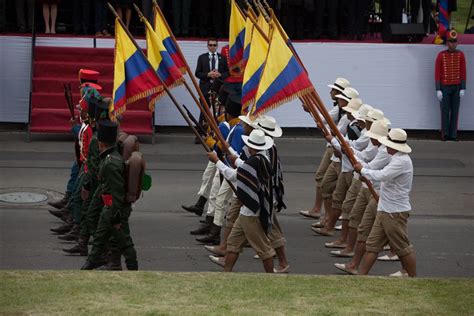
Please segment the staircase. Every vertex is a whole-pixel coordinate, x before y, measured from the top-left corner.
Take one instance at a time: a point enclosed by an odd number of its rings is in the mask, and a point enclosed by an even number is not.
[[[35,47],[35,54],[31,108],[31,114],[30,133],[70,133],[70,113],[64,95],[63,84],[70,82],[73,92],[73,101],[76,105],[79,100],[79,88],[78,73],[80,68],[92,69],[100,72],[99,84],[103,87],[101,95],[111,97],[113,88],[114,54],[114,49],[92,48],[48,47]],[[148,110],[146,99],[128,105],[120,127],[127,133],[135,135],[153,135],[153,113]]]

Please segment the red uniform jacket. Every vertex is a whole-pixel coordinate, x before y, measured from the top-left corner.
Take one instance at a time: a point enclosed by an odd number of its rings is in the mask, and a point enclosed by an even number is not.
[[[79,135],[80,153],[80,158],[81,162],[85,163],[87,160],[89,148],[89,144],[90,144],[93,133],[92,128],[90,125],[87,124],[81,128]],[[84,164],[84,171],[87,172],[87,164]]]
[[[439,90],[441,89],[441,85],[445,86],[448,85],[461,85],[461,89],[466,89],[466,63],[464,53],[458,50],[452,51],[446,50],[439,53],[436,60],[435,73],[436,89]]]

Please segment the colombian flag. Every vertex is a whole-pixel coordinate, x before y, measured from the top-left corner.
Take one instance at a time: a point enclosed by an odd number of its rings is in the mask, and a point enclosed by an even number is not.
[[[126,105],[134,102],[138,100],[160,92],[164,89],[154,69],[150,66],[141,50],[137,49],[132,41],[117,19],[115,20],[115,50],[114,73],[113,96],[113,110],[115,115],[119,115],[125,111]]]
[[[438,35],[442,37],[443,37],[447,34],[446,33],[449,28],[450,21],[449,20],[448,4],[448,0],[440,0],[439,3],[439,24]]]
[[[250,55],[251,41],[254,29],[254,25],[249,17],[247,17],[246,22],[246,27],[244,43],[244,49],[242,61],[242,68],[245,69],[247,63]]]
[[[229,66],[231,70],[235,68],[242,69],[242,61],[244,50],[244,42],[246,34],[246,22],[234,0],[232,0],[231,3],[230,29],[229,32]]]
[[[163,19],[160,13],[156,8],[155,10],[154,29],[159,38],[162,39],[162,42],[168,53],[174,62],[176,66],[183,74],[186,73],[187,68],[185,63],[180,56],[175,42],[173,40],[168,30],[166,23]]]
[[[274,30],[271,37],[269,51],[256,96],[256,100],[255,105],[250,112],[253,116],[257,116],[277,107],[282,104],[290,101],[295,98],[303,96],[314,90],[314,89],[306,73],[288,47],[280,32]]]
[[[268,23],[265,19],[265,18],[262,14],[258,17],[257,21],[257,25],[263,30],[264,34],[266,34],[268,38],[270,34],[270,27]]]
[[[243,114],[248,107],[255,99],[261,76],[268,51],[269,44],[263,36],[258,31],[254,31],[252,37],[250,46],[251,46],[249,57],[245,70],[242,88],[242,108]]]
[[[171,88],[183,83],[183,78],[182,74],[176,66],[160,39],[146,19],[143,19],[146,29],[147,51],[147,57],[151,64],[166,87]],[[165,92],[163,91],[158,95],[153,97],[150,106],[154,106],[157,99]]]

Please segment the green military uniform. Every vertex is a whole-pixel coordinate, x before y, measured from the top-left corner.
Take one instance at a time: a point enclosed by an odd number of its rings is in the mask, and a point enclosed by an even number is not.
[[[100,259],[103,255],[110,237],[114,238],[121,253],[125,258],[126,265],[129,270],[137,270],[138,266],[136,252],[130,233],[128,219],[132,210],[131,205],[125,201],[126,191],[126,186],[124,174],[125,170],[125,164],[115,145],[103,151],[100,155],[101,162],[99,170],[99,184],[104,204],[94,236],[93,246],[88,258],[88,262],[83,269],[92,269],[100,265]],[[122,225],[118,230],[113,226],[117,224]]]

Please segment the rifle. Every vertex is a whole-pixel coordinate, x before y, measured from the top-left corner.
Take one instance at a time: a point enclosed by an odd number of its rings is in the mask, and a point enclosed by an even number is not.
[[[75,116],[74,113],[74,109],[73,100],[72,96],[71,83],[64,83],[64,93],[65,97],[71,116],[71,117],[73,120]]]
[[[204,129],[198,122],[196,119],[184,104],[182,105],[191,121],[195,124],[196,127],[199,131],[201,135],[206,135],[207,133]]]

